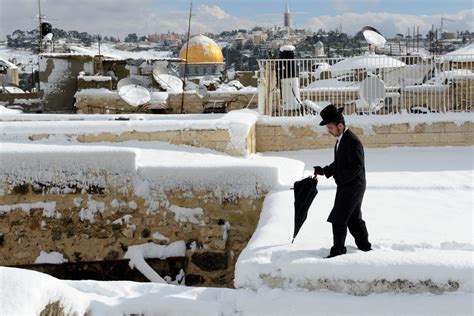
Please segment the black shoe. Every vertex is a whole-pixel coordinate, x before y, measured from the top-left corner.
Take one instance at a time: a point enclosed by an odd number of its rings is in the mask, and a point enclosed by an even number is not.
[[[330,254],[326,257],[323,258],[326,259],[327,259],[335,257],[341,255],[346,254],[347,250],[346,247],[345,247],[341,249],[336,249],[333,247],[332,249],[331,247]]]

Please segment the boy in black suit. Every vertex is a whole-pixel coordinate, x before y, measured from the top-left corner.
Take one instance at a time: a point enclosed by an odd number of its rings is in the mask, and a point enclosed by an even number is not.
[[[359,249],[365,251],[371,251],[371,244],[368,239],[368,234],[365,222],[362,218],[361,206],[366,186],[364,152],[362,144],[357,136],[346,127],[344,118],[342,114],[343,108],[338,109],[333,105],[329,105],[322,110],[320,114],[323,120],[319,125],[326,126],[329,133],[333,136],[338,138],[334,150],[334,161],[329,165],[324,167],[318,166],[314,167],[314,171],[315,175],[324,175],[328,178],[332,176],[337,184],[337,188],[334,206],[329,216],[327,221],[332,223],[333,237],[333,245],[327,258],[338,256],[346,253],[345,241],[347,233],[347,227],[355,239],[356,244]]]

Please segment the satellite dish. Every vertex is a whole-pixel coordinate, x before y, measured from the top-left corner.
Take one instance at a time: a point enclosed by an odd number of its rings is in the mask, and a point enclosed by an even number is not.
[[[119,95],[125,102],[131,106],[136,107],[140,106],[147,103],[151,101],[151,95],[149,91],[145,87],[141,86],[141,82],[139,80],[132,78],[124,78],[118,82],[117,87]]]
[[[379,48],[384,46],[386,42],[386,40],[378,30],[374,28],[369,26],[364,26],[361,31],[364,37],[369,44],[374,46],[375,47]]]
[[[159,84],[161,88],[165,89],[168,92],[177,92],[181,93],[183,90],[183,81],[179,78],[175,76],[167,74],[162,74],[155,70],[154,68],[153,73],[153,77],[155,81]]]
[[[385,86],[383,81],[377,77],[368,77],[360,83],[359,94],[361,99],[365,104],[365,106],[371,109],[376,108],[380,105],[380,103],[384,101],[386,95]]]
[[[43,41],[52,41],[53,35],[53,33],[48,33],[48,34],[44,36]]]
[[[120,80],[117,84],[117,88],[119,91],[121,87],[128,85],[142,85],[141,81],[135,78],[128,77]]]

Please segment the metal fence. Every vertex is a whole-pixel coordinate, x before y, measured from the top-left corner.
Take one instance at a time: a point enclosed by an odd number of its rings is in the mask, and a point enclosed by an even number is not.
[[[474,55],[414,56],[390,56],[369,54],[350,58],[278,59],[259,60],[259,110],[263,115],[278,116],[290,116],[315,115],[329,103],[344,108],[344,114],[372,114],[450,112],[471,112],[474,98]]]

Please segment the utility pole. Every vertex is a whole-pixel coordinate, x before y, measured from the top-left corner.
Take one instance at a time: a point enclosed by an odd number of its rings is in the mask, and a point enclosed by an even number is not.
[[[41,7],[40,0],[38,0],[39,16],[38,15],[39,21],[39,31],[38,36],[39,54],[41,54],[42,50],[42,30],[41,28],[42,24],[42,20]]]
[[[432,23],[431,33],[429,38],[430,42],[430,52],[432,56],[433,54],[433,50],[434,50],[433,46],[434,32],[434,26]]]
[[[42,52],[42,22],[41,5],[40,0],[38,0],[39,18],[39,24],[38,43],[38,87],[37,92],[38,96],[41,92],[40,81],[40,55]],[[41,111],[43,114],[44,110],[44,102],[41,102]],[[35,78],[33,78],[33,81],[36,82]]]
[[[420,37],[419,30],[419,26],[417,26],[417,52],[419,52],[419,41]]]
[[[100,43],[101,39],[101,36],[99,35],[97,36],[98,40],[98,53],[100,57],[101,53],[101,49],[100,51],[101,47],[100,48],[101,41]]]
[[[410,29],[408,26],[408,30],[407,35],[405,38],[406,54],[408,54],[409,42],[410,38],[409,40],[410,34]]]
[[[185,61],[183,79],[183,88],[181,102],[181,106],[180,113],[183,114],[184,110],[184,101],[185,89],[187,72],[188,64],[188,52],[190,36],[191,23],[192,13],[192,0],[190,2],[190,8],[188,24],[188,29],[187,36]]]

